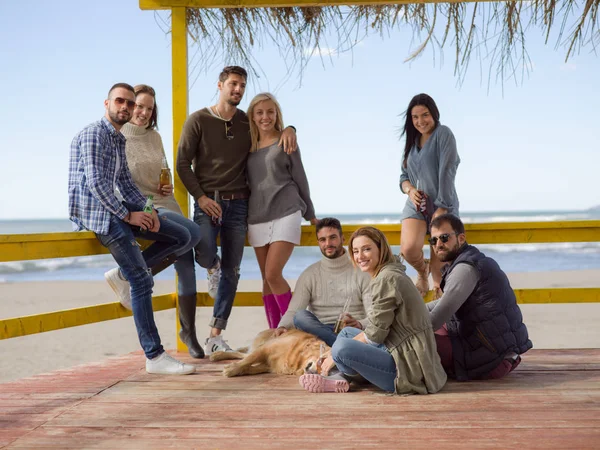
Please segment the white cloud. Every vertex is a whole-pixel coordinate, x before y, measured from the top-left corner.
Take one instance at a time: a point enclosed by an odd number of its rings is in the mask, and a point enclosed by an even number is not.
[[[560,66],[560,70],[562,71],[573,72],[577,70],[577,65],[574,63],[569,63],[567,62]]]
[[[319,56],[319,57],[328,56],[333,56],[337,54],[337,50],[333,48],[323,47],[316,47],[314,48],[307,48],[304,50],[304,54],[308,57]]]

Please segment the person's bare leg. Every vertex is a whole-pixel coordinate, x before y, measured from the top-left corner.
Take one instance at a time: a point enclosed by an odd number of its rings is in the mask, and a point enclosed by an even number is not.
[[[444,265],[438,258],[432,248],[430,250],[430,257],[429,270],[431,274],[433,282],[434,300],[440,298],[442,294],[440,287],[442,275],[441,274],[441,270]]]
[[[261,247],[254,247],[254,249],[259,266],[263,283],[263,288],[262,292],[264,296],[272,294],[271,288],[267,282],[265,272],[266,271],[267,257],[269,250],[270,245],[268,244]]]
[[[290,290],[290,286],[284,278],[282,273],[284,267],[291,255],[295,246],[293,243],[281,241],[277,241],[270,244],[266,261],[265,278],[270,287],[272,293],[276,295],[284,294]]]
[[[412,218],[402,220],[401,241],[401,252],[405,260],[417,271],[418,277],[415,285],[423,297],[426,295],[429,289],[429,283],[428,279],[429,273],[429,263],[424,259],[423,248],[424,242],[427,231],[426,221]]]

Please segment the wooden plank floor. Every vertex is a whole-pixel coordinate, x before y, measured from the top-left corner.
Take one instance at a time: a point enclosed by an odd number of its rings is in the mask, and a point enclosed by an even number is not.
[[[395,396],[382,393],[372,388],[362,388],[346,394],[309,394],[300,387],[296,377],[265,375],[228,379],[221,376],[222,364],[199,361],[197,374],[183,377],[147,375],[144,370],[144,359],[140,352],[97,363],[55,372],[0,385],[0,448],[92,448],[96,449],[187,448],[262,448],[344,449],[349,448],[470,448],[577,449],[600,448],[600,349],[580,350],[530,350],[517,370],[503,380],[463,383],[449,382],[441,393],[425,396]]]

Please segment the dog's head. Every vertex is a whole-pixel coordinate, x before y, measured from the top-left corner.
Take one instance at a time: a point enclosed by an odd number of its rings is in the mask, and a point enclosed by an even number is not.
[[[304,351],[305,358],[304,373],[319,374],[321,373],[321,365],[325,358],[329,355],[330,349],[322,340],[316,338],[306,343]]]

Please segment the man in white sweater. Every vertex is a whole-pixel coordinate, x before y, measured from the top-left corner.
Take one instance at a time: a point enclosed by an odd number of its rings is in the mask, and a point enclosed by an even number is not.
[[[292,299],[287,311],[281,319],[275,334],[279,335],[294,327],[314,335],[325,341],[327,345],[332,346],[338,336],[334,332],[335,323],[343,312],[343,326],[364,329],[367,324],[367,314],[371,306],[371,298],[368,294],[369,276],[354,268],[345,250],[341,224],[336,218],[323,218],[316,224],[316,232],[318,243],[324,258],[310,266],[301,274],[296,284]]]

